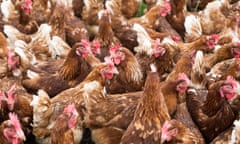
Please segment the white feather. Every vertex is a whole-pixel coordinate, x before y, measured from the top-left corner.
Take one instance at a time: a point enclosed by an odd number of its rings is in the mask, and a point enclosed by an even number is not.
[[[30,104],[31,106],[35,106],[38,105],[39,101],[39,97],[37,95],[33,95],[33,98]]]
[[[196,52],[194,63],[193,68],[194,71],[201,72],[202,67],[201,69],[203,62],[203,52],[199,50],[199,51]]]
[[[8,21],[8,20],[10,17],[10,15],[15,13],[16,14],[15,8],[11,0],[3,0],[1,4],[1,11],[3,15],[3,19],[4,21]]]
[[[106,1],[105,4],[106,9],[112,14],[114,15],[114,11],[112,7],[112,1]]]
[[[165,37],[162,41],[161,43],[164,44],[169,45],[167,46],[176,47],[174,48],[178,47],[178,45],[173,39],[169,37]]]
[[[235,126],[232,132],[231,137],[231,141],[230,139],[229,144],[235,144],[240,143],[240,135],[239,137],[240,129],[240,120],[235,120],[234,123]]]
[[[197,38],[201,36],[202,34],[202,29],[199,17],[192,15],[190,15],[186,17],[184,24],[184,26],[186,30],[187,35],[195,35]]]
[[[52,58],[56,58],[58,56],[66,56],[70,50],[71,49],[66,42],[61,39],[61,38],[57,36],[53,36],[49,43],[49,49],[51,53],[52,57]]]
[[[101,19],[103,15],[105,10],[100,10],[98,13],[98,19],[100,20]]]
[[[26,47],[26,43],[25,42],[21,40],[18,40],[14,43],[15,45],[14,51],[20,56],[22,62],[23,61],[27,63],[29,62],[29,58],[27,56],[25,52]]]
[[[157,0],[156,5],[162,5],[164,1],[162,0]]]
[[[221,45],[215,45],[214,48],[214,53],[216,53],[221,47]]]
[[[150,37],[144,28],[139,24],[135,24],[134,23],[133,28],[137,33],[137,39],[139,46],[135,47],[134,50],[135,52],[140,53],[146,53],[147,55],[152,56],[153,52],[152,48],[151,39]]]
[[[39,75],[39,74],[33,71],[29,70],[27,70],[27,77],[31,79],[33,79],[40,76]]]
[[[15,42],[17,39],[16,35],[17,35],[21,32],[19,30],[11,25],[4,25],[3,30],[3,32],[7,35],[8,39],[12,42]]]
[[[88,11],[90,8],[90,0],[83,0],[85,6]]]

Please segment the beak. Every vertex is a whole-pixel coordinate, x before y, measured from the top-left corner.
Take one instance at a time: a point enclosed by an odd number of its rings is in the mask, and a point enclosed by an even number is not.
[[[20,131],[17,131],[17,138],[21,139],[25,141],[26,139],[24,132],[22,130],[18,130]]]
[[[113,74],[119,74],[119,73],[116,67],[113,69]]]

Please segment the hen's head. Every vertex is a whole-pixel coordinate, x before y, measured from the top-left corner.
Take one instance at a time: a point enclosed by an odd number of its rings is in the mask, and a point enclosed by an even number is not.
[[[99,41],[95,40],[94,41],[93,39],[92,44],[91,50],[94,55],[100,54],[100,45]]]
[[[207,40],[206,45],[207,45],[209,49],[213,49],[218,42],[219,40],[219,35],[217,34],[213,34],[209,36],[207,36]]]
[[[12,50],[8,50],[7,58],[8,68],[9,70],[13,70],[17,68],[17,67],[20,63],[20,60],[18,55]]]
[[[240,42],[237,42],[237,44],[236,42],[231,50],[232,54],[234,57],[235,58],[240,58]]]
[[[16,84],[12,85],[11,87],[7,92],[7,97],[8,95],[7,100],[9,110],[13,110],[15,101],[15,96],[16,88]]]
[[[162,56],[165,54],[166,50],[165,48],[160,45],[160,40],[158,37],[155,42],[155,46],[153,47],[153,51],[155,58],[159,58],[157,57]]]
[[[125,60],[125,54],[124,53],[120,51],[121,45],[117,45],[110,47],[110,48],[109,52],[110,51],[111,58],[112,58],[114,63],[117,65],[121,63],[121,61]]]
[[[101,74],[103,78],[110,79],[112,79],[113,75],[114,74],[118,74],[118,71],[114,64],[114,63],[111,59],[110,57],[106,57],[104,58],[106,66],[101,70]]]
[[[68,115],[69,117],[68,125],[69,129],[73,128],[73,126],[74,128],[77,122],[77,119],[78,115],[79,115],[77,111],[74,103],[72,104],[70,104],[65,108],[63,113]]]
[[[177,78],[178,83],[176,87],[176,89],[177,91],[182,93],[186,92],[187,89],[190,84],[190,80],[189,79],[185,73],[181,73],[179,74],[178,75],[178,80]]]
[[[23,4],[22,3],[21,7],[27,14],[30,14],[32,7],[32,0],[25,0]]]
[[[169,142],[170,141],[176,136],[177,136],[178,132],[178,129],[176,128],[172,128],[172,127],[171,123],[167,120],[168,121],[165,121],[163,125],[161,131],[162,129],[161,134],[161,143],[164,143],[165,141]]]
[[[230,100],[236,96],[239,90],[238,90],[240,87],[238,83],[232,76],[228,76],[226,80],[222,86],[221,86],[219,90],[221,97],[225,97],[229,100]]]
[[[76,48],[77,46],[76,50],[76,54],[82,57],[82,58],[86,58],[90,52],[91,53],[92,53],[91,48],[91,44],[88,40],[82,39],[84,40],[80,40],[82,41],[75,44]]]
[[[6,121],[6,126],[3,131],[4,136],[7,140],[13,144],[19,144],[26,139],[23,131],[21,127],[21,125],[16,114],[12,113],[9,113],[9,119],[10,120]]]
[[[171,12],[171,6],[169,1],[164,1],[160,10],[160,14],[163,18],[164,17],[169,13]]]

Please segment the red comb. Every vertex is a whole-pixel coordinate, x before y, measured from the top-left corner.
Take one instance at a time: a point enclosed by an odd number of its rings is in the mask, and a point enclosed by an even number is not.
[[[21,126],[18,118],[16,114],[15,113],[11,113],[10,111],[9,116],[9,118],[12,123],[13,124],[15,129],[18,130],[22,129],[21,128]]]
[[[214,42],[218,42],[219,36],[218,34],[212,34],[211,37],[216,41]]]
[[[189,79],[185,73],[179,73],[178,76],[178,80],[189,80]]]
[[[209,49],[213,49],[216,44],[218,43],[219,39],[219,35],[217,34],[212,34],[209,39],[206,43],[209,48]]]
[[[111,46],[109,50],[110,50],[110,54],[114,53],[121,48],[121,45],[119,44],[117,45]]]

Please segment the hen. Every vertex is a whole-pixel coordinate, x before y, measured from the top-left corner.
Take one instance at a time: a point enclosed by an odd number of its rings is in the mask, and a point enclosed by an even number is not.
[[[113,45],[118,44],[120,43],[116,37],[115,38],[114,33],[111,26],[110,12],[109,14],[108,10],[103,10],[98,13],[99,15],[99,27],[98,32],[94,39],[94,41],[96,41],[100,43],[100,55],[98,56],[101,61],[103,61],[105,56],[109,55],[109,48]]]
[[[24,65],[28,66],[31,62],[32,65],[38,62],[36,61],[38,60],[40,61],[45,60],[51,57],[51,54],[56,55],[58,54],[56,54],[52,53],[56,51],[53,50],[51,51],[48,46],[51,39],[50,37],[51,27],[47,24],[43,24],[39,27],[38,31],[28,44],[21,40],[17,40],[14,44],[15,44],[15,51],[21,58],[21,63],[27,63]]]
[[[21,127],[22,127],[18,119],[18,117],[17,115],[13,113],[9,113],[8,116],[9,116],[9,120],[7,120],[1,123],[0,128],[0,143],[5,144],[11,143],[14,144],[21,144],[24,140],[25,142],[26,138],[23,132]]]
[[[42,91],[39,92],[41,96],[35,97],[35,101],[32,103],[34,111],[33,122],[33,133],[36,137],[39,142],[48,142],[50,139],[50,130],[53,126],[56,121],[57,117],[63,112],[64,107],[71,103],[75,104],[80,117],[77,122],[77,126],[75,127],[79,134],[83,132],[83,127],[82,123],[83,115],[81,105],[80,105],[85,97],[94,96],[102,96],[104,93],[104,86],[108,79],[111,79],[115,72],[116,74],[117,72],[112,61],[107,61],[106,63],[102,63],[96,66],[88,75],[84,80],[84,81],[77,85],[76,87],[68,89],[62,92],[50,100],[47,94]],[[82,136],[81,134],[74,135],[74,139],[78,139],[78,143],[80,141]]]
[[[202,143],[204,144],[204,142],[199,141],[199,137],[194,134],[190,129],[186,127],[186,125],[179,121],[173,119],[169,121],[165,121],[165,122],[162,127],[161,142],[162,143],[168,143],[172,144],[181,143],[185,144],[196,143]]]
[[[146,28],[153,28],[153,27],[155,24],[157,20],[160,16],[164,17],[171,11],[171,7],[168,1],[162,1],[158,3],[154,6],[141,17],[139,18],[133,18],[128,21],[131,23],[136,23],[140,24]]]
[[[228,77],[227,80],[218,81],[218,82],[212,84],[208,87],[207,92],[208,93],[204,92],[205,87],[199,87],[199,84],[195,83],[196,87],[194,85],[193,87],[188,89],[187,92],[186,102],[187,102],[188,109],[193,119],[196,123],[205,138],[206,142],[209,142],[219,134],[231,125],[235,117],[233,111],[230,106],[225,97],[230,97],[235,94],[236,89],[238,89],[238,86],[237,86],[235,81],[230,77]]]
[[[67,144],[73,144],[78,142],[80,140],[75,140],[74,137],[75,135],[76,137],[77,133],[74,133],[74,127],[76,126],[77,120],[79,115],[76,109],[74,104],[69,104],[64,110],[62,114],[57,118],[56,122],[51,130],[51,144],[60,144],[58,143]]]
[[[186,102],[182,102],[184,103],[178,104],[176,113],[174,114],[173,118],[178,121],[179,124],[180,122],[180,125],[185,125],[186,132],[188,132],[187,128],[188,129],[191,131],[190,136],[188,137],[191,142],[187,142],[189,143],[192,143],[205,144],[204,138],[203,137],[201,133],[196,125],[192,119],[192,118],[189,112],[187,107]],[[185,135],[187,138],[187,134],[183,134],[183,135],[176,136],[176,138],[173,138],[173,140],[170,142],[174,142],[174,139],[178,139],[179,140],[185,141]],[[180,131],[179,133],[181,133]],[[176,141],[175,143],[177,143]]]
[[[31,135],[31,131],[32,129],[30,125],[32,122],[33,109],[32,108],[30,105],[31,99],[32,101],[32,96],[26,92],[26,91],[22,86],[20,81],[15,78],[6,78],[6,77],[1,80],[2,86],[1,91],[6,93],[2,93],[6,100],[1,102],[3,102],[1,109],[2,112],[1,115],[0,121],[7,120],[7,113],[10,112],[14,112],[18,115],[20,123],[22,124],[24,133],[27,137]]]
[[[86,106],[85,105],[84,116],[84,124],[91,130],[92,134],[92,138],[95,143],[100,144],[106,144],[119,143],[123,134],[123,133],[127,128],[131,121],[132,121],[137,104],[142,94],[142,91],[138,92],[134,92],[119,94],[106,94],[105,97],[101,98],[98,97],[97,100],[98,104],[96,105],[92,100],[88,101],[84,99]],[[95,97],[91,97],[88,99],[96,99]]]
[[[190,81],[187,76],[183,73],[179,73],[177,78],[176,79],[172,79],[166,80],[160,83],[161,87],[160,89],[162,94],[164,95],[166,106],[167,104],[168,111],[171,116],[173,116],[177,110],[178,104],[183,102],[184,100],[185,102],[184,97],[181,96],[182,93],[186,93],[184,92],[186,91],[188,86],[191,84]]]
[[[116,45],[114,46],[110,47],[110,51],[111,57],[113,60],[118,70],[119,74],[114,76],[107,85],[106,88],[107,92],[112,94],[116,93],[133,92],[141,90],[143,86],[144,78],[143,76],[141,67],[138,62],[136,58],[131,51],[126,48]]]
[[[229,59],[233,58],[234,57],[238,57],[239,55],[238,51],[240,47],[237,43],[230,43],[223,45],[219,48],[214,51],[214,53],[207,55],[206,56],[204,60],[205,66],[205,68],[209,69],[219,62]]]
[[[160,92],[159,91],[160,87],[159,82],[160,80],[157,73],[157,69],[152,64],[151,66],[152,72],[150,73],[149,74],[146,80],[142,97],[140,99],[135,112],[134,117],[132,121],[125,132],[124,132],[123,136],[121,140],[121,144],[138,143],[160,143],[162,142],[161,137],[161,133],[164,133],[161,129],[161,127],[166,120],[170,120],[170,116],[169,116],[167,107],[162,93]]]
[[[171,46],[172,40],[168,38],[164,38],[161,43],[159,39],[154,40],[150,38],[148,34],[142,26],[138,24],[134,24],[134,28],[137,32],[138,39],[137,40],[139,44],[138,46],[133,49],[136,53],[135,55],[138,61],[141,66],[143,71],[144,77],[146,77],[146,73],[150,70],[149,69],[148,65],[151,63],[155,63],[156,66],[161,80],[165,79],[166,75],[171,72],[174,64],[175,58],[179,53],[179,49],[175,46]]]
[[[3,29],[2,25],[6,24],[10,24],[16,27],[22,32],[29,34],[31,34],[37,31],[38,25],[34,19],[30,16],[30,14],[32,7],[32,2],[31,0],[17,1],[15,2],[7,0],[1,3],[1,11],[3,15],[3,21],[1,21],[1,30]]]
[[[219,1],[213,1],[207,4],[204,10],[199,12],[201,25],[202,25],[203,34],[209,34],[218,33],[222,31],[227,25],[229,21],[228,20],[223,14],[223,10],[228,8],[229,4],[229,1],[227,0],[223,0]]]
[[[30,79],[26,79],[22,81],[23,85],[28,91],[36,93],[38,89],[42,89],[46,91],[49,95],[51,97],[55,96],[56,95],[62,91],[71,87],[73,87],[80,83],[88,74],[95,65],[101,62],[93,55],[89,45],[91,44],[83,41],[75,44],[68,54],[68,55],[65,61],[61,63],[59,67],[52,74],[48,72],[47,71],[43,73],[41,72],[34,75],[34,72],[28,71],[28,75]]]

